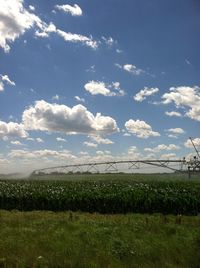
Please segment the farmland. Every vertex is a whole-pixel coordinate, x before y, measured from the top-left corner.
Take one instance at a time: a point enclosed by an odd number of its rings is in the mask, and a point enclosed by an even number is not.
[[[125,214],[104,215],[95,213],[69,212],[56,212],[43,211],[25,212],[0,210],[0,267],[62,267],[84,268],[93,267],[100,268],[113,267],[117,268],[142,267],[191,267],[195,268],[199,267],[200,259],[200,216],[165,216],[158,214],[149,215],[147,214]]]
[[[169,174],[96,174],[57,175],[53,174],[19,179],[0,178],[0,267],[107,267],[199,267],[200,233],[200,181],[198,175],[189,181],[187,175]]]
[[[118,213],[151,213],[197,215],[200,211],[200,184],[198,180],[189,181],[188,179],[179,176],[175,178],[171,175],[160,176],[160,179],[154,175],[144,175],[118,174],[92,175],[77,176],[75,175],[67,177],[67,175],[57,180],[55,176],[38,177],[21,180],[0,180],[0,208],[10,210],[15,209],[24,211],[37,210],[66,211],[65,210],[90,212],[107,213],[111,214]]]

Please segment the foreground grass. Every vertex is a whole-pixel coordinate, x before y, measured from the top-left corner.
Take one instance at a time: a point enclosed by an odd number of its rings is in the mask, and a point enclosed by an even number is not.
[[[199,267],[200,259],[200,216],[165,216],[157,214],[149,215],[145,214],[109,215],[105,215],[73,212],[59,212],[55,213],[46,211],[24,212],[0,210],[0,267],[87,267],[174,267]]]

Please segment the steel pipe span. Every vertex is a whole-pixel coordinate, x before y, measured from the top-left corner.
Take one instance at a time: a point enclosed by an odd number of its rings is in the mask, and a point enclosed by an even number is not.
[[[186,159],[178,160],[161,159],[155,160],[124,160],[110,161],[94,162],[84,163],[80,163],[50,167],[39,169],[33,171],[32,174],[51,173],[59,170],[61,172],[62,170],[66,172],[69,169],[74,172],[75,171],[81,171],[81,168],[85,168],[86,171],[91,171],[91,170],[99,172],[100,171],[100,167],[104,166],[104,169],[101,170],[101,172],[118,171],[118,165],[127,164],[129,170],[132,169],[137,169],[141,168],[140,164],[152,166],[159,168],[165,168],[172,171],[177,172],[181,172],[185,171],[192,172],[200,171],[200,161],[195,158],[195,159],[188,161],[184,160]],[[169,166],[173,164],[177,166]]]

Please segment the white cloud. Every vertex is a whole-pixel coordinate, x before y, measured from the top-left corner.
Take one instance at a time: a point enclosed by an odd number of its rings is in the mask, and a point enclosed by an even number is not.
[[[51,22],[49,25],[43,21],[37,16],[29,11],[34,11],[34,7],[29,4],[29,10],[24,7],[24,0],[1,0],[0,3],[0,45],[4,50],[5,52],[9,52],[10,48],[9,44],[15,41],[15,39],[22,35],[28,30],[35,27],[35,36],[43,38],[48,37],[50,33],[55,33],[63,38],[66,42],[75,42],[73,43],[79,42],[95,49],[98,47],[98,43],[91,37],[84,36],[80,34],[73,34],[75,33],[66,32],[56,28],[56,26]],[[73,6],[75,7],[71,7],[71,11],[74,15],[80,13],[77,5]]]
[[[118,64],[120,63],[116,63],[114,64],[117,68],[122,69],[122,65]]]
[[[147,138],[151,136],[157,137],[155,136],[160,136],[160,134],[159,133],[152,130],[152,127],[145,122],[144,121],[129,119],[125,124],[125,126],[128,132],[135,135],[136,136],[140,138]]]
[[[21,145],[19,146],[23,145],[21,142],[16,140],[17,141],[11,141],[10,143],[13,145]]]
[[[198,87],[190,87],[182,86],[180,87],[174,87],[170,88],[170,92],[169,93],[165,93],[162,97],[164,99],[163,103],[165,104],[174,103],[178,107],[188,108],[188,110],[185,114],[185,116],[195,120],[200,121],[200,88]]]
[[[181,128],[171,128],[167,130],[168,132],[176,134],[182,134],[186,132]]]
[[[153,95],[159,91],[159,89],[157,88],[152,88],[144,87],[144,89],[139,91],[134,97],[134,100],[140,102],[141,102],[146,99],[147,96],[149,96]]]
[[[44,143],[44,140],[40,138],[36,138],[35,140],[39,143]]]
[[[89,92],[90,94],[95,95],[112,96],[124,96],[125,94],[124,89],[123,91],[120,87],[120,83],[118,82],[112,82],[112,84],[110,84],[106,85],[104,82],[98,81],[90,81],[84,85],[85,90]]]
[[[107,88],[106,87],[104,82],[99,82],[91,81],[87,83],[84,86],[85,90],[89,92],[93,95],[97,95],[100,94],[106,96],[111,96],[111,91]]]
[[[30,90],[32,93],[36,93],[36,91],[32,88],[30,88]]]
[[[117,63],[115,63],[115,66],[128,72],[132,74],[137,76],[142,74],[146,72],[145,71],[136,67],[135,65],[131,64],[127,64],[121,65]]]
[[[23,124],[19,124],[14,122],[5,123],[7,122],[0,121],[0,138],[9,137],[17,137],[24,138],[28,137],[28,133],[25,131],[24,126]]]
[[[153,148],[145,148],[144,151],[146,152],[150,152],[157,153],[164,150],[164,151],[168,151],[179,150],[180,148],[180,147],[174,144],[164,145],[166,144],[161,144]]]
[[[137,147],[135,146],[130,146],[128,149],[126,156],[128,153],[128,158],[130,159],[131,158],[133,160],[140,159],[144,158],[143,157],[140,152],[139,152]]]
[[[88,147],[92,147],[95,148],[99,145],[91,142],[89,142],[86,141],[82,144]]]
[[[107,37],[102,36],[102,39],[108,47],[112,47],[115,43],[118,43],[111,37],[105,38]]]
[[[83,102],[84,104],[85,100],[85,99],[78,96],[75,96],[74,99],[78,102]]]
[[[1,20],[0,27],[0,47],[2,47],[3,48],[5,52],[9,52],[10,48],[9,43],[14,42],[16,38],[25,33],[25,31],[31,28],[35,25],[36,25],[40,28],[41,28],[43,23],[42,22],[39,17],[25,9],[23,5],[23,0],[1,0],[0,3],[0,22]]]
[[[180,117],[182,116],[181,113],[175,111],[171,111],[171,112],[166,111],[165,114],[169,116],[173,116]]]
[[[143,70],[138,68],[134,65],[130,64],[125,64],[123,67],[124,70],[131,73],[135,75],[139,75],[145,72]]]
[[[35,34],[38,37],[45,38],[49,37],[50,33],[54,33],[58,35],[63,38],[66,42],[78,43],[78,42],[90,47],[94,49],[97,49],[98,47],[98,42],[94,40],[93,40],[92,36],[88,37],[80,34],[70,33],[72,32],[66,32],[62,30],[56,28],[56,27],[52,22],[48,25],[45,23],[44,22],[40,28],[39,29],[41,30],[37,30]]]
[[[25,140],[30,141],[35,141],[34,138],[29,137]]]
[[[172,153],[168,153],[170,154],[163,154],[161,155],[161,159],[177,159],[177,158],[176,154]]]
[[[190,139],[189,139],[184,143],[185,147],[190,148],[194,148]],[[196,138],[191,140],[193,141],[193,142],[196,147],[200,147],[200,138]]]
[[[53,104],[48,103],[43,100],[39,101],[36,101],[34,106],[29,107],[28,109],[23,112],[23,122],[27,130],[38,130],[45,131],[62,132],[68,134],[109,134],[119,131],[115,120],[108,116],[102,116],[99,112],[95,116],[84,106],[79,104],[71,108],[67,106],[63,105]]]
[[[73,4],[75,5],[73,6],[67,4],[65,5],[56,5],[55,8],[59,10],[63,11],[67,13],[69,13],[73,16],[81,16],[82,14],[82,9],[77,4]]]
[[[118,53],[122,53],[123,51],[124,50],[116,49],[117,54]]]
[[[67,42],[71,42],[75,43],[79,42],[94,49],[97,49],[98,45],[97,41],[93,40],[92,36],[88,37],[80,34],[75,34],[70,32],[66,32],[58,29],[57,28],[56,33],[60,36]]]
[[[167,136],[171,138],[178,138],[178,136],[174,134],[168,134]]]
[[[3,91],[4,89],[4,83],[5,81],[8,85],[12,86],[15,86],[15,82],[10,80],[11,79],[7,76],[9,75],[4,75],[0,74],[0,91]]]
[[[128,153],[129,154],[133,154],[138,153],[138,150],[136,146],[131,146],[130,148],[129,146]]]
[[[131,135],[131,134],[126,132],[122,135],[126,137],[132,136]]]
[[[52,100],[59,100],[60,99],[59,95],[56,94],[56,95],[52,97]]]
[[[11,79],[7,76],[9,75],[1,75],[1,77],[2,81],[3,81],[12,86],[15,86],[15,82],[10,80]]]
[[[60,142],[67,142],[67,140],[63,138],[59,137],[56,137],[56,140]]]
[[[107,139],[100,137],[102,136],[96,135],[92,135],[88,137],[92,138],[90,139],[92,140],[99,144],[113,144],[114,142],[109,139],[105,138]]]
[[[35,35],[35,36],[43,38],[45,38],[49,37],[49,34],[52,33],[56,33],[57,31],[56,27],[51,21],[49,25],[47,25],[47,24],[43,22],[42,26],[38,28],[40,29],[38,30],[36,30]]]
[[[0,81],[0,91],[3,91],[4,89],[4,85],[2,81]]]
[[[89,153],[85,151],[80,151],[79,154],[83,156],[89,156]]]
[[[90,72],[95,73],[96,72],[95,67],[95,65],[91,65],[87,70],[86,68],[86,72]]]
[[[31,5],[29,5],[29,9],[32,11],[35,11],[35,7]]]
[[[49,158],[54,158],[59,160],[66,159],[75,159],[76,157],[69,152],[71,151],[66,150],[58,151],[45,149],[43,150],[37,150],[33,151],[25,150],[13,150],[7,155],[11,158],[26,159],[39,159],[44,158],[44,159]]]

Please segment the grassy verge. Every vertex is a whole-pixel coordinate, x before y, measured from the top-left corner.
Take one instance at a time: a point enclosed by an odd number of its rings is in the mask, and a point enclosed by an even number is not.
[[[162,267],[199,267],[200,259],[200,216],[165,216],[157,214],[149,215],[145,214],[109,215],[105,215],[74,212],[52,212],[44,211],[26,212],[10,211],[0,210],[0,267],[87,267]]]

